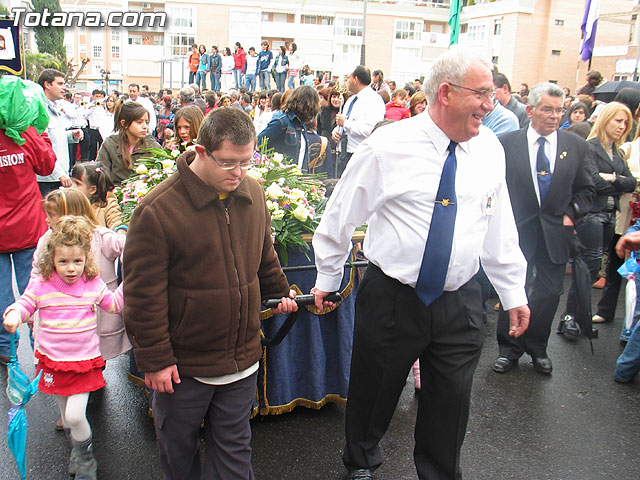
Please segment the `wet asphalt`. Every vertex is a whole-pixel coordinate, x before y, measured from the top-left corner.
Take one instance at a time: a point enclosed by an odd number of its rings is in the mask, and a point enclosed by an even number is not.
[[[464,480],[539,480],[546,479],[561,480],[640,479],[640,378],[630,384],[618,384],[612,379],[615,362],[621,350],[619,335],[624,312],[623,295],[620,296],[615,322],[599,326],[599,338],[594,341],[593,356],[587,339],[571,342],[552,332],[548,351],[554,366],[553,375],[546,377],[535,372],[528,357],[523,357],[518,367],[506,374],[496,374],[490,369],[498,352],[494,333],[497,315],[489,308],[486,342],[474,380],[470,418],[462,454]],[[253,464],[257,480],[280,480],[341,479],[346,475],[340,459],[343,439],[344,405],[330,404],[318,411],[299,408],[288,414],[253,419]],[[99,462],[99,478],[104,480],[127,479],[161,479],[152,420],[147,415],[147,400],[142,389],[127,380],[128,357],[122,356],[109,362],[105,371],[107,387],[89,398],[88,416],[94,430],[94,449]],[[53,429],[58,416],[54,399],[39,392],[28,404],[29,431],[27,460],[29,480],[65,480],[69,447],[64,434]],[[409,377],[390,428],[381,443],[384,462],[375,475],[376,480],[400,480],[417,478],[412,458],[413,430],[417,401],[413,391],[413,380]],[[0,480],[19,479],[6,439],[7,423],[0,423]],[[32,354],[27,341],[22,340],[19,353],[23,370],[33,374]],[[5,395],[0,395],[0,411],[6,412],[10,405]],[[0,385],[6,386],[6,369],[0,369]],[[594,289],[594,304],[601,293]]]

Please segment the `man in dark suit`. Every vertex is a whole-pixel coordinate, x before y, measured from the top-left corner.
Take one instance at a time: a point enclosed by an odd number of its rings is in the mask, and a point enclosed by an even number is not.
[[[542,82],[531,89],[526,110],[531,121],[528,127],[501,135],[500,140],[505,151],[507,183],[519,235],[520,246],[527,261],[527,288],[531,317],[529,329],[519,338],[509,336],[509,316],[504,310],[499,313],[497,332],[499,355],[493,367],[497,373],[507,373],[525,352],[532,357],[535,370],[543,374],[550,374],[553,367],[546,350],[551,327],[562,290],[565,266],[569,258],[575,220],[589,211],[595,190],[586,162],[589,150],[586,142],[574,134],[557,130],[563,114],[564,91],[554,84]]]

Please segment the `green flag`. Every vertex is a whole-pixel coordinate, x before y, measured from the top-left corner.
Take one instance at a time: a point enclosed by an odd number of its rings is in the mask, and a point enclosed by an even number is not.
[[[458,43],[459,31],[459,20],[461,8],[461,0],[451,0],[450,7],[450,14],[448,23],[451,28],[450,40],[449,44],[450,46]]]

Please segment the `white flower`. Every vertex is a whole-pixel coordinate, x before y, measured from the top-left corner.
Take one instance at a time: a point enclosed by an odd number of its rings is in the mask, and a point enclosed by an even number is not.
[[[290,199],[295,201],[299,200],[303,200],[306,198],[305,193],[303,190],[297,188],[293,188],[289,194]]]
[[[279,220],[283,218],[285,214],[285,211],[279,208],[276,208],[271,214],[272,219],[277,220]]]
[[[171,151],[171,155],[175,158],[177,158],[180,154],[180,150],[177,148]]]
[[[308,219],[310,211],[303,205],[299,205],[294,211],[293,209],[292,215],[298,220],[302,222],[306,221]]]
[[[193,151],[191,150],[195,151],[195,145],[191,145],[185,148],[187,149],[184,151]]]
[[[282,186],[285,182],[285,178],[284,177],[280,177],[277,181],[278,184]]]
[[[284,196],[284,192],[281,187],[276,183],[272,183],[266,190],[267,195],[271,198],[280,198]]]
[[[143,164],[139,164],[135,171],[139,175],[147,173],[148,171],[147,167]]]
[[[173,169],[173,168],[175,165],[175,160],[162,160],[161,162],[163,169]]]
[[[257,169],[253,168],[247,171],[247,176],[249,176],[254,179],[257,180],[262,176],[261,172]]]
[[[275,152],[272,157],[273,159],[274,160],[279,163],[283,161],[284,160],[284,156],[281,153]]]

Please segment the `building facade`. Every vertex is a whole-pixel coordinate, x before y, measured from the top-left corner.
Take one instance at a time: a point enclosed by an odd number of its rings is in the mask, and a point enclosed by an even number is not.
[[[192,43],[204,44],[209,52],[213,45],[223,48],[240,42],[246,50],[252,46],[259,52],[261,41],[266,40],[275,54],[279,46],[295,42],[306,63],[316,72],[328,71],[341,77],[360,64],[364,40],[366,66],[384,71],[386,79],[393,79],[399,85],[424,75],[435,58],[449,47],[449,0],[306,0],[302,2],[295,0],[149,0],[145,1],[109,0],[61,0],[62,11],[115,12],[167,13],[164,26],[94,27],[66,27],[64,40],[67,56],[78,66],[84,57],[90,60],[78,80],[78,88],[90,91],[95,88],[123,91],[129,83],[147,84],[153,90],[164,88],[178,89],[188,81],[187,60]],[[583,84],[589,65],[579,60],[580,26],[584,14],[585,0],[463,0],[459,46],[489,58],[510,80],[515,91],[523,81],[531,85],[541,81],[553,81],[572,90]],[[630,78],[636,66],[638,9],[636,0],[608,0],[601,2],[601,11],[591,68],[601,71],[607,79]]]

